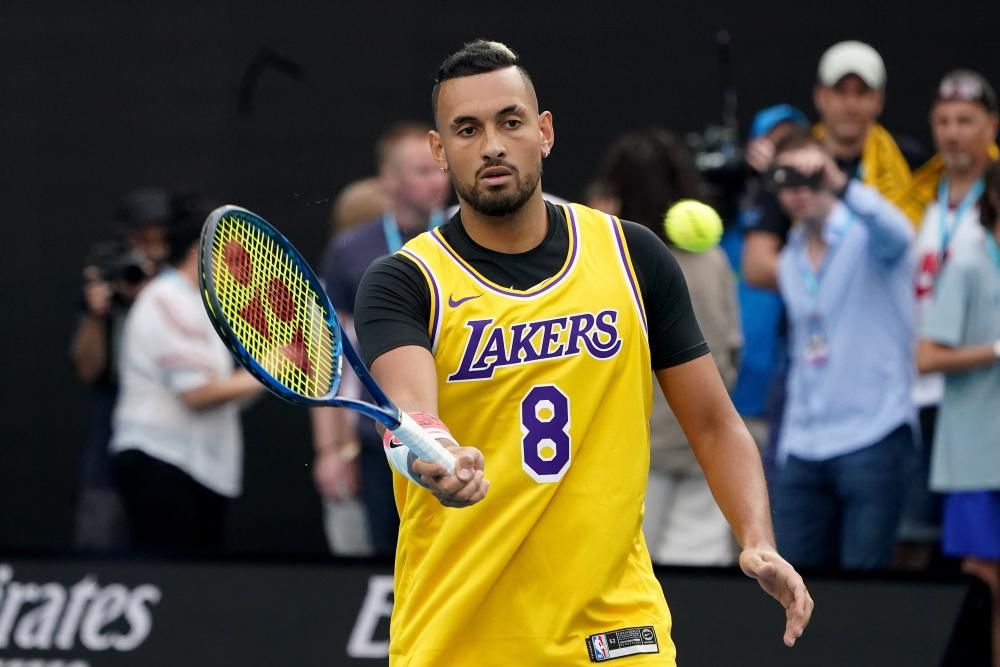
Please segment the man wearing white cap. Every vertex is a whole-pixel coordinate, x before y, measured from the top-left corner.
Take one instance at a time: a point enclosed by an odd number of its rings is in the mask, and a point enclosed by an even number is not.
[[[814,91],[814,104],[821,119],[813,131],[843,172],[877,189],[890,202],[897,204],[904,199],[910,184],[910,169],[892,136],[877,120],[885,103],[886,68],[881,57],[873,47],[858,41],[844,41],[831,46],[820,59]],[[748,222],[742,269],[748,281],[755,286],[776,288],[778,255],[787,237],[791,222],[777,206],[760,204],[760,216]]]
[[[884,90],[887,72],[881,57],[871,46],[857,41],[845,41],[834,45],[823,54],[818,67],[818,81],[814,91],[814,103],[823,121],[815,129],[828,150],[848,174],[876,187],[890,202],[897,203],[904,197],[910,181],[910,169],[895,142],[886,129],[876,122],[885,102]]]

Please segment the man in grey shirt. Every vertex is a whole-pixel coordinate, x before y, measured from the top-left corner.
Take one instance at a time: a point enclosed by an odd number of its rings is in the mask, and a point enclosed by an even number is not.
[[[946,554],[963,558],[963,569],[985,580],[993,594],[994,665],[1000,664],[1000,533],[1000,412],[997,408],[1000,395],[1000,214],[1000,163],[993,163],[986,173],[984,193],[980,201],[980,218],[987,232],[980,241],[949,261],[940,275],[922,330],[916,360],[920,372],[936,371],[945,373],[945,388],[935,433],[930,483],[933,490],[945,493],[942,549]]]

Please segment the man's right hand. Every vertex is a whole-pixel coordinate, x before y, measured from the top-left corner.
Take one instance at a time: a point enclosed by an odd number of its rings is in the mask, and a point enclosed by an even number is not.
[[[319,492],[323,498],[336,501],[349,499],[357,495],[359,488],[359,476],[357,466],[357,459],[347,460],[339,451],[331,450],[325,450],[317,455],[314,465],[313,472],[314,481]]]
[[[745,151],[745,158],[749,166],[757,172],[762,174],[766,171],[773,161],[775,152],[775,145],[768,137],[761,137],[760,138],[752,140],[747,144]]]
[[[444,506],[458,508],[471,506],[483,499],[488,491],[490,484],[484,477],[485,458],[478,449],[471,447],[451,447],[450,451],[456,458],[454,474],[447,474],[444,465],[416,459],[412,465],[413,471]]]
[[[106,317],[110,311],[112,297],[113,293],[110,285],[101,278],[100,271],[95,267],[91,266],[84,269],[84,284],[83,288],[85,304],[90,315],[100,318]]]

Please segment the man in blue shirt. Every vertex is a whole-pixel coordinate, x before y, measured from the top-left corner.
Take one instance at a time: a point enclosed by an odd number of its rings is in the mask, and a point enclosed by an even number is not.
[[[779,445],[780,466],[774,490],[775,526],[779,548],[796,567],[876,568],[889,565],[900,516],[904,487],[904,460],[913,443],[911,425],[915,414],[910,395],[913,371],[913,265],[909,250],[914,235],[908,218],[874,189],[848,177],[812,136],[798,131],[779,143],[768,179],[784,210],[796,223],[779,258],[778,281],[789,319],[791,363],[787,385],[787,402]]]
[[[321,276],[345,330],[352,336],[354,304],[359,284],[367,268],[380,257],[394,253],[412,238],[444,222],[443,208],[449,193],[449,180],[434,161],[428,142],[429,125],[401,121],[385,131],[376,144],[378,178],[391,206],[376,218],[345,230],[329,241],[321,265]],[[394,553],[399,521],[393,497],[391,471],[386,463],[381,440],[369,419],[363,418],[354,423],[354,416],[348,411],[335,408],[316,408],[312,413],[313,438],[316,455],[314,475],[318,490],[325,500],[329,540],[334,553],[345,555],[389,555]],[[367,537],[358,533],[351,501],[359,490],[367,518]],[[359,384],[347,368],[342,391],[360,391]]]

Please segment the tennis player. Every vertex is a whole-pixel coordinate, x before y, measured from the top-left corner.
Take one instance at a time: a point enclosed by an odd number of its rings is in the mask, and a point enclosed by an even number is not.
[[[429,133],[432,152],[457,191],[461,209],[448,223],[409,242],[401,251],[374,264],[361,283],[355,320],[366,361],[378,382],[401,408],[412,412],[453,449],[458,461],[454,474],[410,456],[393,477],[400,522],[389,660],[396,667],[443,665],[581,665],[618,659],[620,665],[675,665],[670,615],[640,531],[649,461],[648,427],[653,389],[650,367],[690,440],[714,493],[742,548],[740,566],[786,609],[785,643],[791,647],[807,625],[814,605],[800,576],[775,550],[763,475],[757,449],[731,403],[696,322],[681,271],[664,244],[645,228],[578,205],[556,206],[541,198],[542,162],[554,146],[553,115],[539,110],[533,84],[514,53],[503,44],[479,40],[468,44],[442,62],[432,96],[436,130]]]

